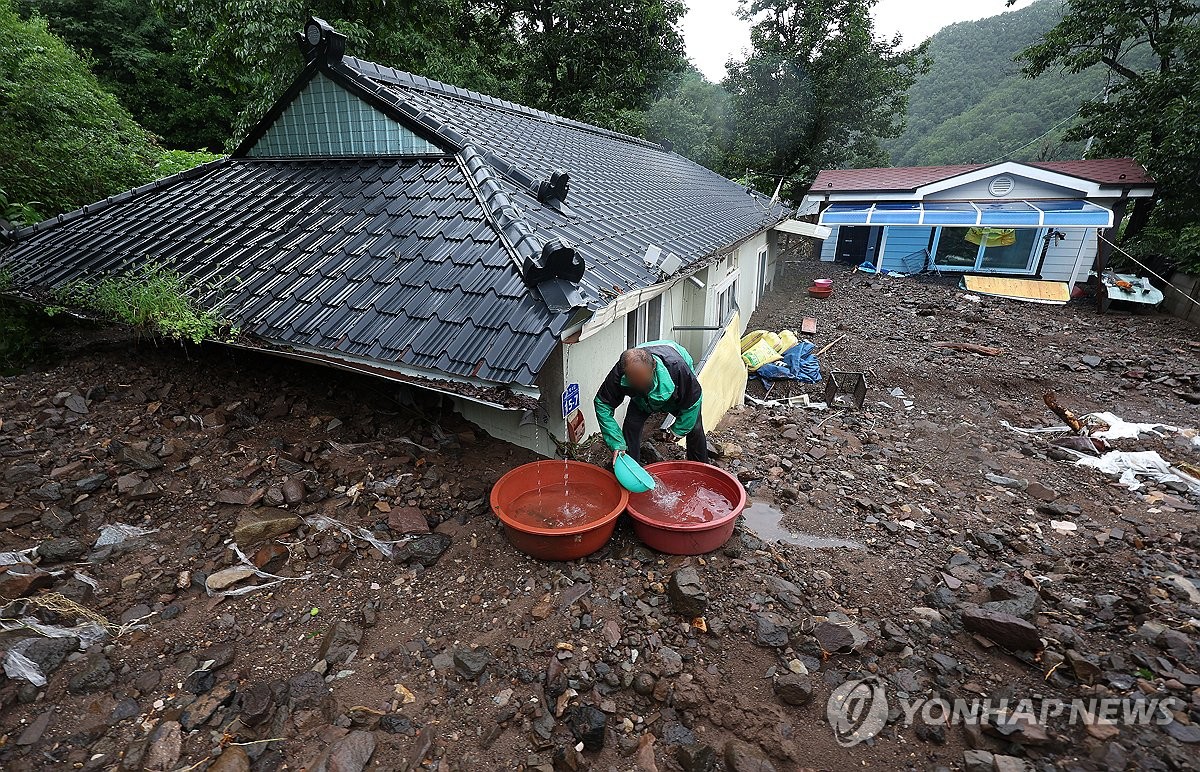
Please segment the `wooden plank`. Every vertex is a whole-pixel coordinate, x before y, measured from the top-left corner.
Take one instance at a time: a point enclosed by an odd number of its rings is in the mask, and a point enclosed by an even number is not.
[[[1070,288],[1066,282],[1046,281],[1041,280],[1010,278],[995,276],[977,276],[969,275],[962,278],[962,287],[968,291],[983,295],[1008,298],[1021,301],[1054,304],[1066,304],[1070,299]]]

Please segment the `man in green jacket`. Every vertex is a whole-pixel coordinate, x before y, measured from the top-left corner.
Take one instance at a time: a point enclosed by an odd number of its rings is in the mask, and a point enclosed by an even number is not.
[[[695,374],[693,360],[686,350],[674,341],[661,340],[649,342],[625,351],[604,380],[594,400],[595,410],[605,442],[612,451],[614,464],[618,456],[628,453],[635,461],[639,461],[642,435],[645,423],[652,414],[662,412],[676,416],[668,432],[676,438],[686,437],[687,459],[708,464],[707,442],[701,418],[702,391]],[[627,396],[630,400],[623,426],[619,428],[613,413],[624,401]]]

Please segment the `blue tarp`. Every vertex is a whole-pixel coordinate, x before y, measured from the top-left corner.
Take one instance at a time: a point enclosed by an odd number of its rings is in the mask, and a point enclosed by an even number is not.
[[[782,354],[782,359],[759,367],[755,374],[765,381],[782,380],[793,380],[808,383],[817,383],[821,381],[820,368],[814,350],[814,345],[807,341],[801,341]]]

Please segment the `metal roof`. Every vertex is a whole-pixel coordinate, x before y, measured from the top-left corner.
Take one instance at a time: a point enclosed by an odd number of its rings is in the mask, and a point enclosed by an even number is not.
[[[122,271],[153,261],[184,275],[204,306],[220,305],[221,312],[261,342],[402,368],[418,375],[495,385],[532,386],[576,307],[600,308],[615,296],[662,281],[642,263],[647,247],[653,244],[682,258],[682,271],[785,218],[786,208],[656,144],[355,59],[314,51],[302,75],[231,158],[182,173],[10,234],[17,242],[0,256],[17,286],[29,291],[52,288],[82,277]],[[433,141],[446,155],[405,157],[249,158],[246,151],[318,72]],[[566,287],[538,285],[559,242],[573,245],[584,266]],[[569,174],[569,193],[554,187],[557,171]],[[576,263],[560,263],[552,285]]]
[[[966,164],[939,166],[821,170],[809,190],[809,195],[853,191],[913,191],[926,185],[986,168],[996,164]],[[1027,166],[1051,171],[1104,185],[1152,185],[1154,180],[1141,165],[1131,158],[1091,159],[1053,162],[1020,162]]]

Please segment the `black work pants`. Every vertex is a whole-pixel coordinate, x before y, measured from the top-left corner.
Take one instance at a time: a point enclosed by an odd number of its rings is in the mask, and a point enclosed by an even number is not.
[[[636,461],[640,462],[640,454],[642,437],[645,424],[651,415],[641,410],[636,404],[631,401],[628,406],[622,429],[624,438],[627,445],[627,454]],[[686,436],[687,460],[709,463],[706,435],[703,427],[702,416],[698,415],[694,427]]]

